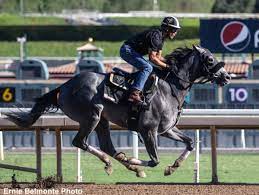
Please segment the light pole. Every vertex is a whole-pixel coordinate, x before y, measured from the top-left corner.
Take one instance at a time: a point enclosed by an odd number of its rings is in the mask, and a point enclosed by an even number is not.
[[[23,15],[24,13],[24,1],[22,0],[20,0],[20,15]]]
[[[22,36],[24,37],[17,37],[17,42],[21,43],[20,44],[20,61],[23,62],[25,60],[26,56],[26,46],[25,48],[26,40],[26,35]]]
[[[153,0],[153,11],[158,11],[159,9],[158,0]]]

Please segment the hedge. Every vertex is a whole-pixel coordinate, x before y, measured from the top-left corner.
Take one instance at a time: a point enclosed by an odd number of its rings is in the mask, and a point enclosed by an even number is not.
[[[41,26],[0,26],[0,41],[12,41],[16,40],[16,38],[25,34],[27,35],[27,39],[31,41],[84,41],[91,37],[92,37],[96,40],[101,41],[121,41],[126,39],[133,35],[149,28],[150,27],[144,26],[129,26],[125,25],[113,26],[69,26],[65,25],[49,26],[45,26],[39,25]],[[199,31],[198,27],[188,26],[181,29],[178,34],[176,38],[177,40],[186,39],[193,39],[199,37]]]

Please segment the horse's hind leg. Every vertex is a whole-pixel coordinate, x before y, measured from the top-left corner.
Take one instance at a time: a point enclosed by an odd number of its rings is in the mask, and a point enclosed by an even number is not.
[[[89,135],[97,126],[100,120],[100,117],[103,107],[102,105],[94,105],[91,110],[92,111],[88,116],[88,118],[83,121],[83,119],[80,123],[80,128],[77,134],[73,140],[72,144],[76,147],[80,148],[96,156],[102,161],[106,164],[105,169],[106,171],[107,167],[109,167],[111,166],[111,162],[108,156],[108,155],[101,151],[86,143],[87,139]]]
[[[129,164],[129,163],[125,154],[123,153],[117,153],[112,143],[110,133],[109,120],[108,122],[105,118],[101,117],[101,119],[98,125],[95,130],[97,134],[99,142],[100,148],[103,151],[108,154],[115,159],[125,166],[128,170],[134,171],[138,177],[145,177],[146,175],[144,171],[142,170],[137,166]],[[108,174],[112,172],[112,167],[110,166],[105,169]]]
[[[186,148],[182,154],[175,160],[174,164],[170,165],[165,168],[164,174],[165,176],[170,175],[179,167],[180,167],[184,160],[186,160],[190,153],[193,149],[193,142],[191,138],[185,135],[176,127],[173,128],[162,134],[160,135],[166,137],[173,140],[179,141],[185,143],[186,147]]]
[[[122,153],[118,153],[115,158],[120,158],[125,161],[132,165],[136,165],[150,167],[154,167],[158,165],[159,163],[159,159],[157,151],[157,136],[156,131],[148,130],[150,131],[139,131],[142,133],[140,133],[144,141],[146,149],[148,153],[151,160],[148,161],[144,160],[137,159],[133,157],[128,158]]]

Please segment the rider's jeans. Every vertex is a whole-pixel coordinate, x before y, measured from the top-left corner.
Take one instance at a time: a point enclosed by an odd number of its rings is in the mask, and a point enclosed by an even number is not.
[[[129,45],[123,44],[120,49],[120,54],[121,58],[125,60],[127,62],[135,67],[139,70],[137,74],[134,82],[132,86],[132,88],[138,89],[138,90],[142,91],[145,83],[153,69],[152,65],[138,53],[132,49]]]

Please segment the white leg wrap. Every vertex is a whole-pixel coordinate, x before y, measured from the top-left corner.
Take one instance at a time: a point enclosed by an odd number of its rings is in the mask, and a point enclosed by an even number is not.
[[[185,150],[180,156],[177,160],[181,162],[187,159],[190,153],[190,151],[186,149]]]
[[[132,165],[147,166],[148,166],[148,161],[140,160],[133,157],[129,158],[128,159],[124,153],[121,154],[123,154],[125,158],[124,159],[120,159],[116,158],[121,152],[118,153],[117,153],[112,157],[120,161],[122,162],[120,163],[126,163]]]
[[[104,155],[105,154],[101,151],[100,151],[92,146],[91,147],[89,144],[88,149],[87,151],[92,154],[96,156],[97,156],[97,157],[102,159]]]
[[[134,165],[147,166],[148,166],[148,161],[140,160],[135,158],[131,158],[130,160],[129,158],[129,163]]]

